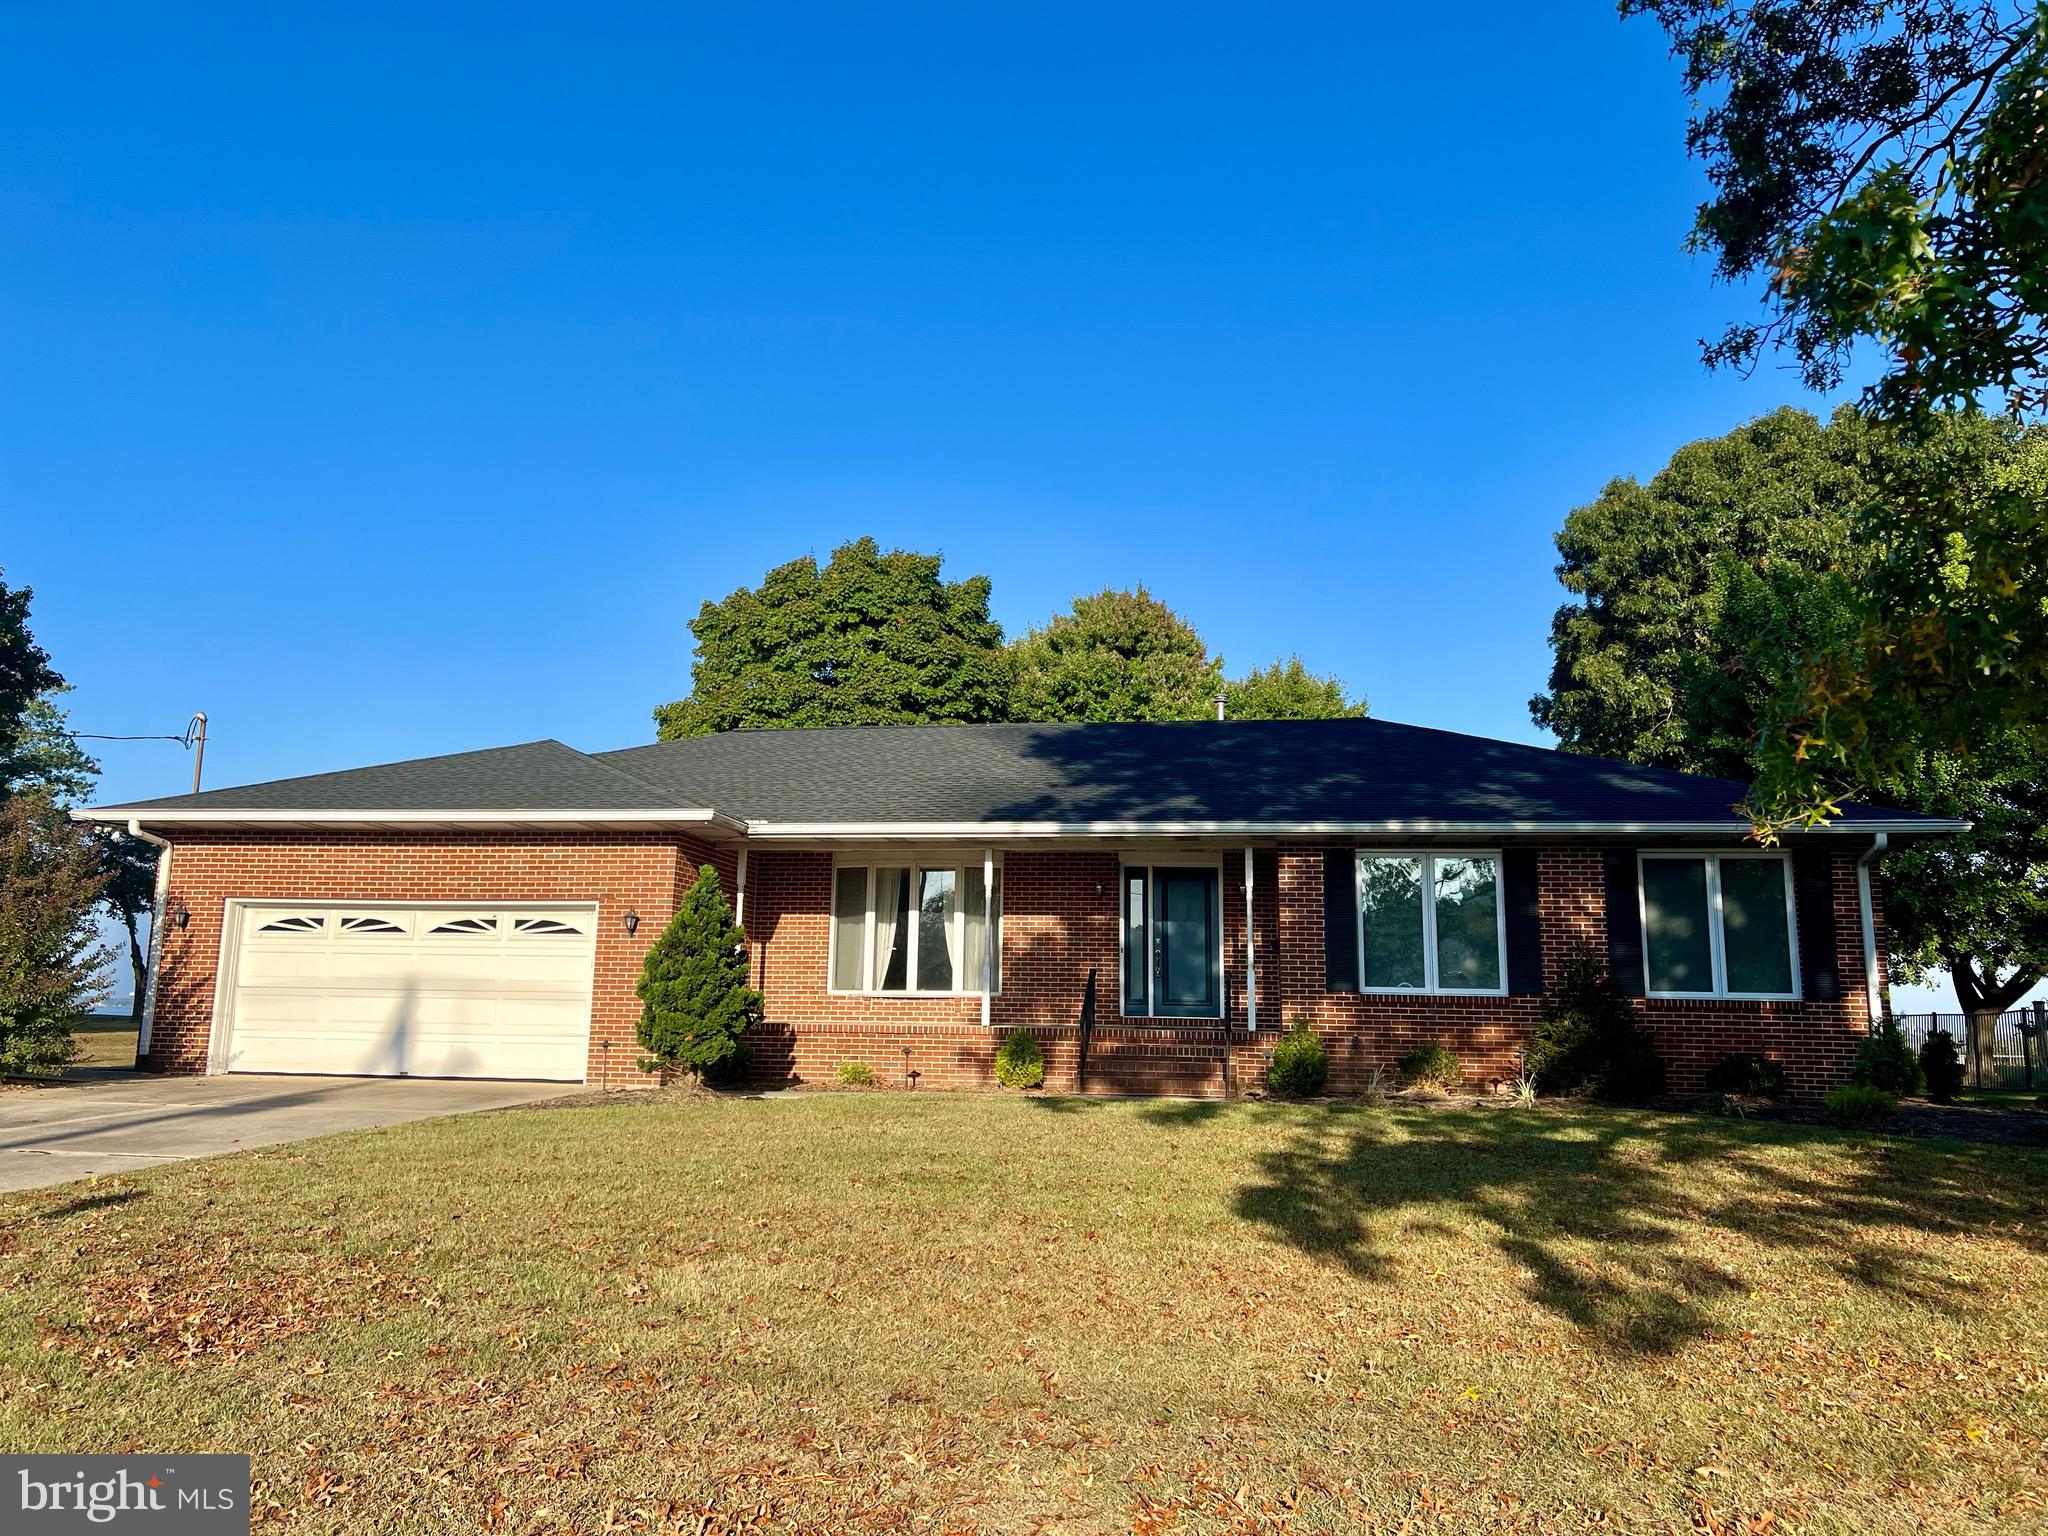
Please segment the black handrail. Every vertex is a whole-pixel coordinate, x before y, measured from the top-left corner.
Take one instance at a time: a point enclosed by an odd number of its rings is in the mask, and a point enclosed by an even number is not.
[[[1076,1091],[1084,1093],[1089,1049],[1095,1022],[1097,986],[1097,971],[1092,967],[1088,974],[1078,1029],[1078,1053]]]

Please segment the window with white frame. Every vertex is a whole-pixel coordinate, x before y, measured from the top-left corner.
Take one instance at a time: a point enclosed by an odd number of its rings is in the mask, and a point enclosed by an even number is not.
[[[1360,851],[1357,860],[1360,990],[1442,993],[1503,994],[1506,968],[1500,855],[1490,852]]]
[[[1788,999],[1797,997],[1794,916],[1787,857],[1781,853],[1643,853],[1639,862],[1647,992],[1659,996]]]
[[[1002,871],[997,863],[992,888],[984,892],[983,864],[878,859],[872,863],[839,863],[834,873],[829,965],[830,991],[852,993],[978,995],[983,991],[984,945],[991,992],[1000,992]]]

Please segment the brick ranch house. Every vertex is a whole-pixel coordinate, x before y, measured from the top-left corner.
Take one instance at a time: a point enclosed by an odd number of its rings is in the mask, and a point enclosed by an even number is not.
[[[586,755],[552,740],[80,812],[163,844],[158,955],[143,1015],[143,1063],[164,1073],[283,1072],[558,1079],[621,1088],[639,1085],[635,986],[644,953],[706,864],[738,906],[767,1019],[749,1045],[758,1082],[828,1082],[842,1061],[868,1061],[883,1082],[958,1089],[987,1085],[1000,1037],[1024,1027],[1045,1046],[1050,1088],[1075,1086],[1079,1022],[1091,973],[1097,989],[1087,1089],[1208,1094],[1258,1081],[1279,1029],[1307,1018],[1330,1045],[1334,1090],[1355,1090],[1416,1045],[1438,1038],[1461,1054],[1472,1087],[1506,1077],[1567,954],[1590,945],[1642,1005],[1680,1088],[1729,1049],[1778,1057],[1802,1094],[1840,1081],[1884,991],[1882,902],[1872,865],[1884,848],[1961,829],[1864,804],[1772,851],[1749,842],[1735,784],[1380,721],[892,727],[743,732]]]

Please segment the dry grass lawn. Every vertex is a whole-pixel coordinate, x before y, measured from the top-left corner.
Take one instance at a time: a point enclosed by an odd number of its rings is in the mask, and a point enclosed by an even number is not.
[[[133,1019],[92,1016],[77,1026],[72,1033],[80,1051],[73,1066],[130,1068],[135,1065],[139,1026]]]
[[[2048,1523],[2048,1152],[1855,1139],[1822,1129],[1590,1109],[1328,1108],[858,1093],[765,1101],[705,1099],[493,1114],[419,1123],[0,1200],[0,1447],[253,1451],[262,1516],[300,1531],[1739,1531],[2038,1530]]]

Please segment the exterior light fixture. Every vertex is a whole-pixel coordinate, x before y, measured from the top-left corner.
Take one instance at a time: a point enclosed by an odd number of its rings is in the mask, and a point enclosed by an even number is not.
[[[190,911],[181,901],[173,919],[176,926],[182,930],[188,926],[190,918]]]
[[[640,923],[640,919],[637,911],[629,909],[624,915],[623,922],[626,933],[629,937],[635,934]]]

